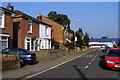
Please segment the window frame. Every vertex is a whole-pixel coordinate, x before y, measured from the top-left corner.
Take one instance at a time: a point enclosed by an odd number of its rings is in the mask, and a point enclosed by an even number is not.
[[[28,20],[28,33],[32,33],[32,22],[33,22],[32,20]],[[31,26],[29,27],[29,25]],[[30,28],[30,29],[29,28]]]
[[[2,23],[1,22],[0,28],[5,28],[4,25],[5,21],[4,23],[5,19],[4,21],[5,17],[5,12],[1,11],[0,13],[2,13],[2,16],[1,15],[0,17],[2,17]]]

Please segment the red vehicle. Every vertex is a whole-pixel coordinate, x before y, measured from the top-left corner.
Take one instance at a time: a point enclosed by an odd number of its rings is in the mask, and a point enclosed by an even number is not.
[[[120,48],[111,48],[106,52],[108,53],[104,54],[105,57],[104,61],[105,59],[105,67],[113,69],[120,69]]]

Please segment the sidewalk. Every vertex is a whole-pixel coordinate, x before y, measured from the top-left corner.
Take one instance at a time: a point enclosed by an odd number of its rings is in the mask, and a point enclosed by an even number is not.
[[[29,75],[36,74],[34,73],[40,72],[44,70],[59,64],[64,62],[67,61],[68,61],[75,58],[79,57],[95,50],[87,50],[89,51],[82,52],[72,55],[58,58],[54,60],[42,60],[37,63],[38,64],[31,65],[27,65],[20,69],[16,70],[12,70],[5,72],[2,73],[2,78],[21,78],[25,77]]]

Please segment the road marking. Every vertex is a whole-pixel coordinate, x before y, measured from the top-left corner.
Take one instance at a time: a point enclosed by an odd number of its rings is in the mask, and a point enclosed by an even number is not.
[[[54,66],[44,70],[37,73],[24,78],[23,80],[34,77],[34,76],[39,75],[50,70],[62,65],[66,63],[74,60],[86,54],[87,54],[89,53],[85,53],[83,54],[82,54],[76,57],[66,61],[62,63],[58,64]]]
[[[89,65],[91,65],[93,61],[94,61],[98,54],[98,52],[88,64],[85,68],[88,69]]]

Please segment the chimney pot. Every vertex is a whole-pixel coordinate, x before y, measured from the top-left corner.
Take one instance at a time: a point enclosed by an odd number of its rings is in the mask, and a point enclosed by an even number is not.
[[[39,12],[37,15],[37,19],[41,21],[42,21],[42,16]]]
[[[12,7],[10,3],[8,3],[8,6],[6,8],[13,11],[14,9],[13,5]]]

